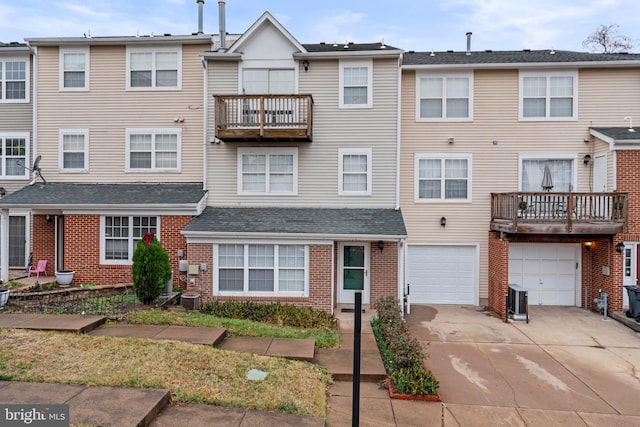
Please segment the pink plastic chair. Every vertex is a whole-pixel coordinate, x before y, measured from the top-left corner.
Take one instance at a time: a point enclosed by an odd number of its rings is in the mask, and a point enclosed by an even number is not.
[[[47,274],[46,269],[48,261],[46,260],[39,260],[35,268],[31,267],[29,268],[28,273],[28,277],[30,277],[34,272],[37,276],[38,279],[40,274],[40,273],[44,273],[45,277]]]

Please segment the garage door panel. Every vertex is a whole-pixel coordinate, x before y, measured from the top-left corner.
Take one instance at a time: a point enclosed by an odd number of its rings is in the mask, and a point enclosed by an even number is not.
[[[563,305],[574,306],[576,299],[576,267],[578,257],[575,244],[524,244],[512,243],[509,248],[509,282],[520,284],[529,291],[529,305]]]
[[[449,304],[476,304],[475,298],[477,285],[476,270],[476,246],[438,245],[408,245],[406,265],[407,265],[406,280],[411,286],[410,294],[411,302],[416,303]]]

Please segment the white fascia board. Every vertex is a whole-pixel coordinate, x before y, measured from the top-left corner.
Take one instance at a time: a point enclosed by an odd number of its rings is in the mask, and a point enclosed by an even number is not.
[[[387,241],[400,241],[408,237],[405,235],[353,235],[331,234],[309,233],[288,233],[284,232],[272,233],[229,233],[201,231],[182,231],[181,233],[189,239],[193,239],[194,242],[203,243],[221,239],[275,239],[304,240],[321,240],[328,239],[333,240],[356,241],[376,241],[380,240]]]
[[[627,68],[640,66],[640,61],[634,60],[628,61],[610,61],[600,62],[596,61],[580,62],[565,62],[533,63],[480,63],[458,64],[422,64],[402,65],[402,69],[409,70],[457,69],[564,69],[607,68]]]

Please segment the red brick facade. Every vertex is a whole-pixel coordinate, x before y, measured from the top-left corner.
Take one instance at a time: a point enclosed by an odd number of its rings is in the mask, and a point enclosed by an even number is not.
[[[309,297],[225,296],[213,295],[214,262],[213,243],[199,243],[189,244],[189,264],[196,265],[206,262],[208,266],[207,270],[202,276],[202,283],[199,277],[194,277],[194,284],[189,280],[188,291],[200,292],[202,284],[202,294],[205,301],[212,299],[225,300],[247,300],[265,302],[278,302],[300,306],[310,307],[330,313],[337,303],[337,273],[339,262],[337,248],[339,244],[335,241],[334,245],[309,245]],[[379,298],[390,295],[397,297],[398,263],[398,244],[394,242],[385,242],[384,248],[381,252],[376,242],[371,242],[371,249],[370,300],[371,304],[375,303]]]
[[[64,269],[75,271],[74,283],[81,284],[93,283],[98,285],[126,283],[131,283],[131,265],[109,265],[100,263],[100,217],[96,215],[64,215]],[[39,259],[47,259],[49,263],[48,274],[53,275],[55,271],[55,221],[48,222],[45,215],[34,215],[32,228],[33,256],[34,264]],[[173,271],[177,270],[177,249],[183,249],[188,256],[186,240],[179,232],[191,221],[191,216],[163,216],[160,220],[160,237],[162,245],[167,251],[171,260]]]

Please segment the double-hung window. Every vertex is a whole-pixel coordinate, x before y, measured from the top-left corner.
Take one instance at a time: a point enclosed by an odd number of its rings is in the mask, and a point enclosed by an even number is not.
[[[238,148],[238,194],[251,195],[273,194],[286,195],[295,195],[297,191],[297,148],[274,148],[270,149]]]
[[[137,244],[144,236],[145,233],[154,233],[156,237],[159,237],[159,218],[156,216],[103,216],[101,219],[101,262],[109,264],[125,264],[130,263]]]
[[[60,91],[80,91],[89,90],[89,48],[60,48]]]
[[[574,71],[565,72],[520,72],[520,120],[570,120],[577,119],[577,91],[578,73]]]
[[[339,102],[339,108],[371,108],[373,104],[372,99],[373,78],[372,74],[373,64],[373,60],[358,60],[342,61],[339,62],[339,83],[340,87]]]
[[[153,49],[149,48],[127,47],[127,88],[131,90],[176,90],[181,89],[182,57],[182,51],[180,47],[168,47],[164,48],[160,47]]]
[[[59,170],[62,172],[84,172],[88,171],[89,147],[89,133],[88,129],[59,129]]]
[[[0,177],[10,179],[25,179],[29,177],[29,171],[24,167],[29,164],[28,153],[28,149],[29,133],[0,133]]]
[[[128,172],[179,172],[181,161],[181,129],[170,128],[168,129],[127,129],[127,162],[126,167]]]
[[[351,196],[356,195],[372,195],[372,148],[350,149],[345,148],[338,151],[339,156],[338,160],[339,164],[339,183],[338,194]]]
[[[418,121],[437,121],[441,120],[458,121],[472,120],[473,116],[472,111],[473,73],[451,73],[447,74],[417,73],[417,90],[418,96],[416,109]]]
[[[308,296],[308,249],[306,245],[292,244],[218,244],[217,249],[217,264],[214,291],[221,294],[270,295]]]
[[[471,155],[467,154],[416,153],[415,158],[415,202],[471,202],[471,166],[472,160]]]
[[[5,60],[0,60],[0,103],[16,103],[29,101],[29,64],[28,60],[10,59]]]

